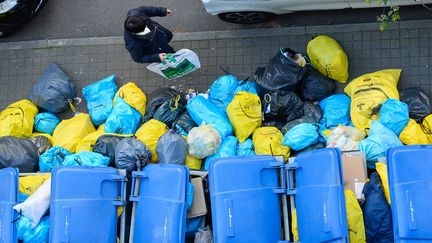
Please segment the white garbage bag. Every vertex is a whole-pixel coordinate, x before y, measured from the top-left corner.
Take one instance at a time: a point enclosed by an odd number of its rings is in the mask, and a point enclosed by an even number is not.
[[[160,63],[153,63],[147,66],[147,69],[160,75],[165,78],[170,79],[175,79],[181,77],[194,71],[200,68],[200,62],[198,57],[196,53],[188,49],[182,49],[173,54],[167,54],[167,59]]]
[[[42,217],[48,212],[50,204],[51,180],[51,178],[49,178],[28,198],[24,202],[13,207],[17,212],[22,214],[30,220],[32,228],[36,227],[39,223]]]

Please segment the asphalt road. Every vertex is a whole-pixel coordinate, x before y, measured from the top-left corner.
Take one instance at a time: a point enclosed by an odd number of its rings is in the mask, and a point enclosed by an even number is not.
[[[223,22],[218,17],[207,14],[200,0],[149,0],[143,1],[130,0],[49,0],[38,16],[30,22],[23,26],[10,37],[1,39],[0,42],[22,41],[29,40],[74,38],[93,37],[116,36],[122,35],[123,22],[128,9],[143,5],[165,6],[174,10],[174,16],[154,19],[175,32],[190,32],[235,29],[283,27],[290,26],[323,25],[350,23],[376,22],[376,16],[382,13],[382,9],[371,9],[316,11],[302,12],[277,16],[267,23],[254,25],[240,25]],[[421,6],[410,6],[401,9],[401,15],[403,20],[425,19],[432,18],[432,11],[428,10]]]

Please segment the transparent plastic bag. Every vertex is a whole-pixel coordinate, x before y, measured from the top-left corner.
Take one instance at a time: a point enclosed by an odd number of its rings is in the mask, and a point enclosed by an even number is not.
[[[220,135],[218,131],[211,126],[209,126],[204,123],[201,126],[191,129],[187,138],[189,154],[194,156],[200,159],[202,159],[208,156],[215,154],[220,146],[222,140]]]
[[[195,233],[195,238],[194,243],[212,243],[214,242],[213,239],[212,231],[207,227],[206,228],[198,229],[198,231],[199,232]]]
[[[335,147],[339,148],[343,151],[345,151],[358,150],[358,146],[359,142],[365,138],[366,134],[362,131],[354,127],[344,126],[338,126],[332,130],[330,135],[327,139],[327,147],[333,148]]]

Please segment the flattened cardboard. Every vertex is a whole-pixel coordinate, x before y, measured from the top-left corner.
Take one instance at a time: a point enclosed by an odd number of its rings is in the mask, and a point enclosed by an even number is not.
[[[345,189],[348,189],[353,191],[358,199],[362,199],[362,190],[364,185],[367,181],[367,177],[366,160],[364,152],[348,152],[342,154],[342,163]]]
[[[202,175],[196,177],[195,178],[191,170],[191,178],[192,176],[191,182],[194,186],[194,197],[193,202],[189,210],[188,209],[187,219],[202,216],[207,214],[207,210],[204,193],[203,179]]]

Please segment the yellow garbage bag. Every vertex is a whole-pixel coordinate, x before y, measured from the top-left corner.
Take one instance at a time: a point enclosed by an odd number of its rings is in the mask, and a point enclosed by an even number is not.
[[[280,130],[275,127],[262,127],[256,129],[253,133],[252,137],[254,146],[255,147],[255,151],[257,155],[263,154],[275,156],[283,156],[285,160],[288,160],[290,153],[290,148],[282,144],[283,136]]]
[[[432,114],[431,114],[424,118],[424,121],[423,119],[422,123],[421,127],[423,131],[426,135],[428,139],[430,145],[431,143],[432,145]]]
[[[104,131],[104,124],[101,124],[96,131],[89,134],[82,139],[81,140],[77,145],[76,150],[76,152],[80,152],[87,151],[92,152],[95,145],[99,137],[105,134]]]
[[[0,113],[0,136],[10,136],[26,138],[27,137],[31,137],[33,129],[35,116],[36,116],[38,112],[38,108],[34,103],[26,99],[24,99],[11,104],[7,108]]]
[[[355,127],[366,132],[369,130],[371,120],[376,120],[378,117],[372,112],[386,100],[390,98],[399,100],[399,94],[397,88],[397,86],[402,69],[389,69],[363,75],[353,80],[345,87],[344,91],[351,99],[350,113],[352,121]]]
[[[144,115],[146,111],[146,104],[147,100],[146,96],[142,90],[134,83],[133,82],[129,82],[121,87],[117,92],[114,97],[113,104],[117,103],[116,102],[116,97],[118,96],[122,98],[128,104],[135,109],[141,113],[141,115]]]
[[[81,141],[85,137],[89,134],[95,132],[95,129],[91,121],[89,114],[81,113],[72,118],[61,121],[54,131],[53,138],[53,146],[59,146],[64,148],[68,150],[75,154],[77,146]]]
[[[190,169],[200,170],[202,165],[202,160],[194,156],[187,153],[186,160],[186,166]]]
[[[387,168],[387,163],[377,162],[375,163],[376,167],[376,170],[378,173],[382,182],[384,194],[387,201],[390,205],[390,197],[389,186]]]
[[[262,120],[262,107],[260,98],[256,95],[248,92],[238,92],[233,99],[229,104],[227,108],[227,113],[231,123],[234,129],[234,132],[240,143],[244,142],[253,132],[257,128],[261,126]]]
[[[363,217],[363,213],[361,208],[354,193],[350,190],[345,190],[346,210],[348,224],[349,236],[349,242],[362,243],[366,243],[366,238],[364,222]]]
[[[319,36],[308,42],[307,48],[307,52],[313,66],[316,68],[324,75],[339,82],[344,83],[348,80],[348,58],[342,47],[333,39],[327,36]]]
[[[422,129],[421,125],[416,122],[415,120],[411,119],[409,119],[409,121],[407,125],[404,129],[399,136],[400,140],[405,144],[407,145],[422,144],[429,144],[429,141],[427,136]]]
[[[291,224],[292,232],[294,240],[294,242],[298,242],[299,241],[298,230],[298,224],[296,212],[296,209],[293,209],[292,214],[292,219]]]
[[[20,192],[30,196],[32,194],[48,179],[51,177],[51,174],[47,173],[49,174],[34,175],[30,176],[25,176],[19,177],[19,188],[18,186],[19,192]]]
[[[158,157],[156,151],[156,149],[157,143],[160,137],[167,132],[168,132],[168,127],[163,123],[157,120],[153,119],[152,119],[142,125],[135,134],[138,140],[142,141],[149,149],[151,151],[152,157],[152,162],[154,163],[158,161]]]

